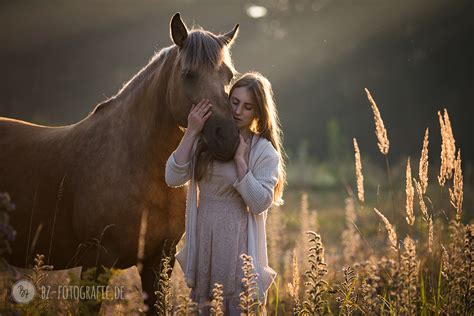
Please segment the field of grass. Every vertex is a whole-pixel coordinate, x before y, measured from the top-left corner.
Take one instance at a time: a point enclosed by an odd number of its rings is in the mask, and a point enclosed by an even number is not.
[[[245,264],[245,292],[241,293],[242,315],[263,314],[264,308],[268,315],[324,315],[328,314],[351,315],[446,315],[451,314],[470,315],[474,314],[474,226],[471,213],[466,208],[472,206],[472,189],[464,184],[460,149],[456,147],[447,111],[438,113],[442,138],[441,152],[434,154],[438,149],[429,146],[429,135],[440,131],[426,131],[425,138],[420,140],[420,151],[401,161],[391,165],[389,140],[378,107],[366,91],[373,110],[377,141],[381,154],[382,167],[361,158],[357,142],[354,138],[354,155],[350,165],[324,167],[305,161],[292,161],[289,166],[289,182],[283,206],[271,208],[268,213],[267,230],[269,264],[278,274],[276,281],[269,289],[266,307],[260,306],[255,296],[255,277],[251,259],[243,254],[242,259]],[[181,315],[196,314],[197,305],[188,298],[189,290],[185,285],[182,272],[177,262],[171,267],[169,257],[164,257],[156,281],[158,298],[155,305],[146,308],[156,310],[157,315]],[[216,284],[213,301],[213,315],[222,315],[222,287]],[[441,161],[429,162],[428,150],[431,156],[439,156]],[[124,311],[121,305],[120,313],[126,314],[141,313],[136,307],[133,312]],[[4,232],[2,243],[9,238]]]
[[[290,166],[290,178],[306,173],[305,183],[290,183],[283,206],[270,208],[267,226],[269,263],[278,273],[276,283],[270,288],[265,309],[269,315],[378,314],[425,315],[474,314],[474,225],[470,224],[472,216],[463,209],[463,204],[472,205],[470,189],[463,186],[460,150],[456,148],[448,113],[439,113],[442,138],[441,165],[435,169],[428,160],[429,142],[428,130],[421,142],[420,153],[414,153],[419,159],[406,160],[390,168],[389,157],[389,141],[377,106],[368,93],[373,109],[378,143],[385,169],[370,165],[364,179],[365,164],[360,161],[360,154],[354,139],[355,155],[354,178],[343,182],[342,190],[313,187],[310,174],[318,175],[318,166],[303,165]],[[177,264],[169,281],[171,297],[161,301],[160,307],[172,305],[179,310],[193,310],[195,306],[185,299],[188,292],[184,285],[180,269]],[[215,315],[221,315],[218,294],[214,301]],[[246,302],[253,292],[251,286],[242,296],[242,302]],[[252,311],[242,304],[243,315],[253,315]],[[330,172],[319,171],[327,179],[331,179]]]

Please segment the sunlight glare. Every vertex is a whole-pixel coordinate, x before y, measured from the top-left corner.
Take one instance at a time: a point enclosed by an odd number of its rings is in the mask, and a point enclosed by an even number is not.
[[[246,11],[247,11],[247,15],[253,18],[260,18],[266,15],[267,14],[267,10],[265,7],[256,5],[252,5],[248,7]]]

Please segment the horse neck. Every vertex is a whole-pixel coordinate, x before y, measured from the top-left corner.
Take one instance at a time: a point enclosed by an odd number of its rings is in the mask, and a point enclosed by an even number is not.
[[[121,107],[124,121],[127,131],[127,141],[130,142],[130,147],[135,149],[138,155],[145,159],[149,159],[155,163],[166,161],[169,155],[178,145],[183,133],[175,122],[168,108],[166,95],[171,71],[176,55],[176,49],[172,48],[160,55],[144,69],[144,73],[135,78],[140,81],[131,87],[131,91],[123,91],[125,94],[121,101],[125,103]]]

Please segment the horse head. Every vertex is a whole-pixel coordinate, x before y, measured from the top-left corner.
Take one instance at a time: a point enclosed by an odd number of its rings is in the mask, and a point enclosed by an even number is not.
[[[213,105],[211,109],[212,114],[205,124],[202,135],[204,140],[207,144],[208,149],[215,159],[223,161],[231,160],[239,143],[238,130],[233,119],[227,93],[234,74],[234,70],[230,56],[229,50],[238,31],[238,25],[231,31],[222,35],[217,35],[201,29],[194,29],[189,31],[177,12],[173,17],[170,24],[171,37],[178,49],[177,57],[170,75],[170,79],[167,94],[167,98],[169,109],[177,124],[182,127],[187,127],[187,118],[192,104],[196,104],[203,98],[209,99]]]

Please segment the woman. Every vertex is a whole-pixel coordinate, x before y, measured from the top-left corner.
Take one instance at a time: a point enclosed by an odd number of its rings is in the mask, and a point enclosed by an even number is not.
[[[285,177],[281,131],[270,82],[259,73],[247,73],[238,79],[230,89],[230,101],[233,111],[233,116],[240,133],[240,143],[231,162],[214,161],[207,150],[204,142],[199,135],[206,121],[210,117],[212,105],[206,99],[193,106],[188,117],[188,127],[180,144],[168,159],[166,167],[166,181],[169,186],[181,186],[190,180],[187,197],[185,237],[185,246],[175,255],[184,272],[187,284],[191,289],[191,298],[198,303],[204,315],[209,314],[214,284],[219,283],[223,285],[225,315],[240,315],[239,294],[244,291],[241,281],[243,277],[241,254],[245,253],[251,255],[257,274],[258,298],[264,307],[268,289],[275,280],[276,272],[268,265],[265,224],[268,210],[272,203],[281,204]]]

